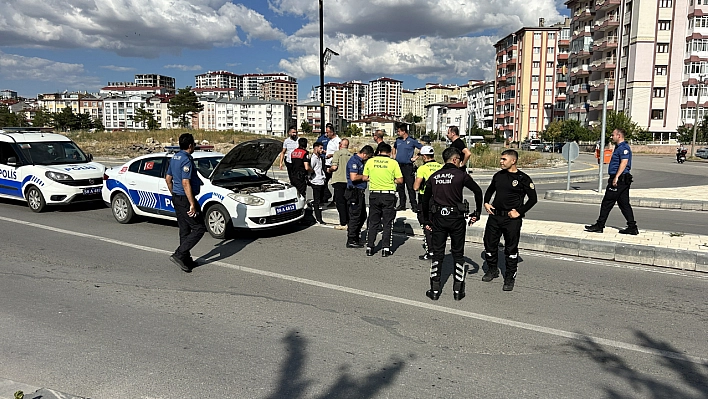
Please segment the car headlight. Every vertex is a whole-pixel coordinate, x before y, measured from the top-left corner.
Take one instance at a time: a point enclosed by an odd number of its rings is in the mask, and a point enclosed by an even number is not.
[[[265,204],[265,200],[259,197],[247,194],[243,194],[229,193],[228,197],[240,203],[247,205],[251,205],[256,206]]]
[[[60,182],[63,181],[70,181],[74,179],[70,176],[70,175],[58,172],[48,171],[45,174],[45,176],[52,180]]]

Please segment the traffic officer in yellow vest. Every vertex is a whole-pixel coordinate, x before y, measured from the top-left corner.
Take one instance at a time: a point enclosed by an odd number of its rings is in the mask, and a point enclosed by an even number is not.
[[[403,183],[403,176],[398,162],[391,158],[391,146],[386,143],[382,143],[377,146],[376,155],[365,163],[363,174],[363,180],[369,183],[369,212],[366,255],[373,256],[376,237],[379,231],[383,228],[382,237],[382,256],[386,257],[391,255],[393,224],[396,214],[396,184]]]
[[[418,202],[419,206],[417,216],[424,233],[424,238],[423,247],[425,251],[424,255],[419,256],[419,259],[424,260],[428,260],[432,259],[432,230],[425,229],[426,221],[424,220],[422,207],[423,201],[423,196],[425,192],[425,185],[430,176],[435,172],[443,167],[442,165],[435,160],[434,153],[434,148],[431,146],[423,146],[420,151],[423,159],[423,165],[419,166],[416,172],[416,177],[413,186],[414,190],[418,191]]]

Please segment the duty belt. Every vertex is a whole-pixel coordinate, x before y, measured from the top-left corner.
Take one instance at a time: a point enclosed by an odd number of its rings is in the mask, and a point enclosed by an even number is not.
[[[370,190],[371,193],[391,194],[396,194],[396,191],[394,190]]]

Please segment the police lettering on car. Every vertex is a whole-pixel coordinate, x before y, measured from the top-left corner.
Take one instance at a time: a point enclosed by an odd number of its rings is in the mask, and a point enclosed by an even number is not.
[[[441,292],[441,268],[444,257],[446,241],[449,235],[451,242],[451,251],[455,264],[453,291],[454,300],[461,300],[465,295],[465,285],[464,250],[466,230],[466,224],[474,223],[478,220],[482,204],[482,191],[478,184],[466,173],[460,169],[462,153],[454,147],[450,147],[443,152],[444,166],[430,176],[426,184],[423,199],[423,219],[426,224],[425,229],[432,230],[432,257],[430,271],[430,289],[425,293],[431,300],[437,300]],[[463,199],[463,191],[464,187],[474,192],[476,209],[470,216],[468,223],[465,219],[469,212],[469,204]]]
[[[484,197],[484,207],[489,215],[485,229],[484,235],[485,257],[488,269],[481,280],[488,282],[499,276],[498,261],[498,247],[502,234],[504,237],[504,251],[506,263],[503,290],[508,291],[513,290],[517,272],[518,258],[518,246],[523,216],[538,202],[534,184],[529,176],[517,168],[518,153],[514,150],[506,150],[501,153],[500,162],[501,170],[494,175]],[[529,198],[525,203],[524,197]]]

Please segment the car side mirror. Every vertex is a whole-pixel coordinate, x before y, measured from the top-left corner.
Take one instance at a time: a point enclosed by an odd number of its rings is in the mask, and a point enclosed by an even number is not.
[[[7,165],[10,166],[16,166],[18,165],[16,157],[9,157],[7,160]]]
[[[93,155],[89,153],[88,155],[87,153],[87,159],[89,162],[93,161]]]

